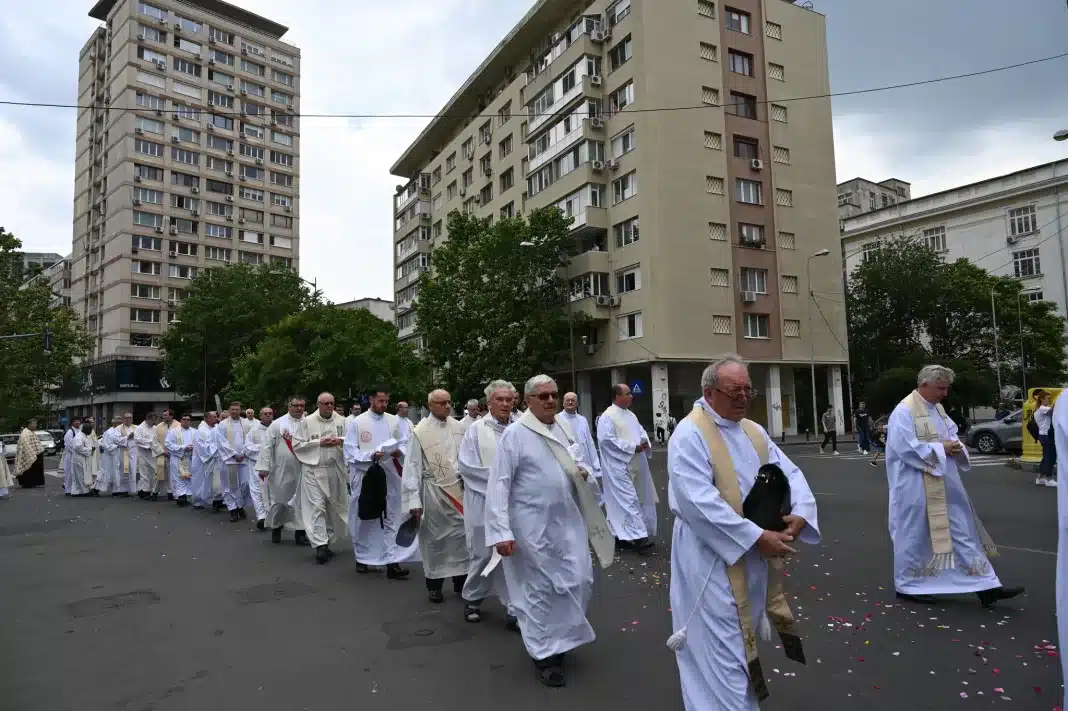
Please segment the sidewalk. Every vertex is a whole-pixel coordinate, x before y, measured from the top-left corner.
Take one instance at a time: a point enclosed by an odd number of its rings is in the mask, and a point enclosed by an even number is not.
[[[789,435],[773,438],[776,444],[780,447],[814,446],[818,447],[823,440],[823,436],[813,437],[803,434],[797,435]],[[857,438],[855,432],[849,432],[838,436],[837,441],[840,452],[846,445],[851,449],[855,448],[857,442]],[[653,440],[653,448],[656,449],[666,448],[666,445],[662,445]]]

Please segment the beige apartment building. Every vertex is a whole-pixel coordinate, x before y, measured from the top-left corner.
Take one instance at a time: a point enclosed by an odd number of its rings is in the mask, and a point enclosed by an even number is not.
[[[94,344],[80,384],[64,392],[60,408],[70,415],[94,411],[106,417],[128,410],[141,414],[179,400],[162,374],[158,339],[173,320],[192,277],[237,262],[258,264],[274,260],[297,266],[299,206],[299,102],[300,50],[281,39],[288,28],[221,0],[99,0],[88,15],[103,22],[80,51],[76,156],[71,295],[73,309],[84,319]]]
[[[819,409],[834,403],[841,428],[846,417],[841,368],[847,361],[830,100],[790,100],[829,93],[825,17],[783,0],[618,0],[614,1],[539,0],[396,162],[391,172],[406,179],[395,195],[395,303],[400,335],[422,345],[411,308],[418,295],[418,275],[433,267],[433,247],[447,238],[447,214],[456,209],[498,219],[552,204],[574,219],[575,254],[568,268],[573,308],[591,316],[594,326],[574,339],[578,384],[571,385],[567,364],[558,364],[562,385],[577,388],[584,413],[592,417],[610,402],[610,384],[625,381],[636,391],[635,412],[649,428],[669,413],[681,419],[701,394],[700,373],[713,358],[735,351],[751,361],[757,397],[752,414],[777,436],[811,421],[810,362],[816,362]]]

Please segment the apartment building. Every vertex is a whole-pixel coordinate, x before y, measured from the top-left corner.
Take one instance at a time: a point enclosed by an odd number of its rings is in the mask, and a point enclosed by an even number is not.
[[[838,184],[838,197],[839,217],[843,220],[894,205],[911,199],[911,184],[897,179],[890,179],[877,183],[860,177]]]
[[[878,250],[890,239],[907,238],[921,242],[943,254],[947,262],[965,258],[991,273],[1020,279],[1024,287],[1023,296],[1032,301],[1045,300],[1055,302],[1061,315],[1068,315],[1068,263],[1064,257],[1065,231],[1068,226],[1068,160],[1061,160],[924,196],[844,220],[842,224],[841,245],[846,272],[850,273],[864,261],[877,258]]]
[[[381,320],[393,323],[395,306],[393,302],[372,297],[365,298],[337,304],[339,308],[354,310],[364,310],[368,311]]]
[[[411,308],[418,295],[418,274],[433,268],[433,248],[447,238],[447,216],[453,209],[499,219],[553,204],[573,219],[574,255],[568,267],[572,307],[592,317],[594,326],[574,339],[578,383],[571,384],[567,364],[556,364],[562,386],[576,389],[587,417],[609,404],[611,383],[628,382],[636,394],[634,410],[649,428],[657,415],[684,416],[701,393],[700,372],[714,358],[736,351],[750,361],[757,395],[752,414],[775,435],[797,431],[811,412],[810,361],[819,364],[817,398],[844,413],[841,366],[847,362],[830,101],[789,99],[829,93],[825,17],[784,0],[680,0],[671,3],[651,0],[540,0],[461,87],[393,166],[392,173],[405,179],[395,195],[395,298],[400,336],[421,343]],[[809,290],[832,297],[809,312]]]
[[[10,263],[3,266],[15,281],[22,281],[33,275],[34,272],[51,269],[56,264],[64,260],[63,256],[57,253],[35,252],[13,252],[10,256]]]
[[[52,254],[50,257],[58,257],[57,261],[50,263],[48,267],[29,277],[19,288],[24,289],[36,282],[43,280],[48,283],[52,294],[52,306],[71,306],[70,290],[71,286],[71,263],[70,256],[64,257]],[[46,261],[52,262],[51,258]]]
[[[78,116],[71,287],[72,306],[86,323],[94,345],[79,386],[66,389],[61,406],[71,414],[84,414],[93,405],[98,415],[155,410],[178,400],[162,373],[158,344],[191,280],[198,274],[237,262],[257,264],[275,260],[297,267],[299,232],[299,136],[300,50],[282,39],[288,28],[221,0],[99,0],[88,15],[102,22],[79,54]]]

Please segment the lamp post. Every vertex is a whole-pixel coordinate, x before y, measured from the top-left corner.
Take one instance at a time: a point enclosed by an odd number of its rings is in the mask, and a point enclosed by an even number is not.
[[[814,300],[814,292],[812,288],[810,268],[812,259],[829,255],[829,249],[822,249],[809,256],[806,261],[806,284],[808,289],[809,299],[807,306],[808,334],[810,342],[810,369],[813,424],[813,436],[818,435],[818,413],[816,393],[814,337],[812,326],[812,304]]]
[[[995,293],[995,289],[991,288],[991,295],[992,322],[993,330],[993,338],[995,365],[997,376],[998,395],[999,399],[1002,397],[1002,383],[1000,369],[1000,362],[998,342],[998,334],[996,316]]]
[[[565,262],[565,281],[567,285],[567,309],[569,333],[569,348],[571,379],[571,387],[576,393],[578,390],[574,346],[573,313],[570,280],[570,258],[562,251],[558,257]],[[528,241],[522,241],[519,246],[527,248],[536,246],[534,242]]]

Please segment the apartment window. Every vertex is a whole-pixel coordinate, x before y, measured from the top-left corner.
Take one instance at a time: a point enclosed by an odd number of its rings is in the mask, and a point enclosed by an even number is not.
[[[724,22],[727,29],[746,34],[750,34],[750,26],[751,18],[750,14],[733,8],[724,8]]]
[[[451,172],[456,166],[456,152],[452,152],[446,159],[445,167],[446,173]]]
[[[157,336],[146,334],[130,333],[129,340],[129,345],[135,347],[149,347],[158,348],[160,345],[160,338]]]
[[[790,164],[791,160],[790,151],[788,148],[778,146],[774,146],[772,153],[774,162],[784,164]],[[884,195],[884,208],[886,205],[886,200],[887,196]]]
[[[261,77],[266,75],[266,67],[243,58],[240,63],[240,68],[244,71]]]
[[[492,154],[487,154],[480,159],[479,164],[479,169],[481,173],[485,174],[492,169]]]
[[[763,294],[767,294],[767,270],[742,267],[740,271],[740,290],[747,291]]]
[[[499,143],[499,157],[502,159],[511,154],[513,150],[513,135],[511,133]]]
[[[770,39],[782,40],[782,27],[780,24],[769,21],[765,23],[765,33]]]
[[[162,144],[153,143],[153,142],[142,139],[135,139],[135,152],[146,155],[158,158],[163,156],[163,148]]]
[[[797,276],[787,275],[783,275],[781,278],[781,284],[783,293],[797,294],[799,291],[799,280]]]
[[[275,193],[271,193],[271,204],[278,207],[287,208],[292,208],[293,202],[292,197]]]
[[[731,72],[748,76],[753,76],[753,56],[750,54],[731,49],[729,52],[729,60],[728,65]]]
[[[195,98],[199,101],[202,96],[202,92],[200,88],[174,81],[172,84],[172,91],[176,93]]]
[[[211,114],[211,122],[215,127],[230,131],[234,130],[234,120],[228,116],[217,114]]]
[[[271,163],[280,165],[291,168],[293,165],[293,156],[282,152],[272,150],[270,153],[270,159]]]
[[[164,77],[154,74],[142,71],[137,71],[137,81],[146,84],[160,88],[165,88],[166,84],[166,81]]]
[[[234,99],[233,97],[223,93],[210,90],[208,92],[208,104],[214,106],[218,106],[231,109],[234,107]]]
[[[243,103],[243,110],[246,115],[264,117],[268,114],[266,107],[246,100]]]
[[[500,211],[500,218],[505,219],[515,217],[515,210],[514,201],[512,201],[503,206]]]
[[[869,196],[869,206],[872,211],[878,209],[877,199],[878,195],[875,193],[871,193]]]
[[[609,112],[613,114],[623,110],[628,106],[634,103],[635,95],[633,81],[629,81],[609,95]]]
[[[609,50],[609,65],[610,71],[614,71],[632,58],[632,40],[629,34]]]
[[[488,144],[492,137],[492,130],[491,121],[487,121],[481,125],[479,129],[479,140],[480,144]]]
[[[133,260],[131,263],[131,271],[134,273],[148,275],[153,275],[157,276],[161,274],[161,264],[157,262],[153,262],[141,260]]]
[[[783,337],[799,338],[801,335],[801,324],[800,320],[794,319],[784,319],[783,326]]]
[[[170,241],[170,251],[182,256],[192,256],[194,257],[198,255],[198,245],[182,242]]]
[[[187,60],[176,57],[173,60],[173,68],[175,71],[199,78],[201,75],[201,66]]]
[[[209,81],[225,86],[230,87],[234,86],[234,79],[233,75],[214,70],[209,70],[208,75]]]
[[[512,188],[514,184],[514,168],[510,168],[500,175],[500,192],[504,192]]]
[[[706,131],[704,133],[704,145],[706,149],[722,150],[722,134],[714,132]]]
[[[946,250],[946,231],[945,226],[939,226],[937,227],[923,230],[923,237],[924,245],[933,251],[940,252]]]
[[[729,287],[729,270],[724,268],[710,268],[710,285],[714,287]]]
[[[287,127],[291,129],[295,127],[295,117],[292,115],[287,113],[283,113],[276,109],[271,111],[271,119],[272,123],[276,123],[281,126]]]
[[[172,135],[181,141],[185,142],[194,143],[199,145],[200,139],[200,132],[195,130],[179,126],[174,128],[174,130]]]
[[[631,13],[631,0],[618,0],[607,9],[605,16],[609,27],[614,27]]]
[[[178,113],[180,119],[187,119],[195,121],[199,121],[201,118],[201,110],[176,102],[174,104],[174,109],[175,113]]]
[[[458,193],[458,187],[456,181],[452,181],[447,187],[446,192],[446,199],[450,201],[456,198]]]
[[[179,233],[192,234],[197,234],[198,232],[199,223],[193,220],[171,217],[171,226],[175,228]]]
[[[618,133],[611,141],[612,151],[612,157],[618,158],[635,149],[635,130],[633,125]]]
[[[135,176],[140,178],[143,180],[162,181],[164,176],[163,170],[159,168],[151,166],[139,164],[135,164],[134,169]]]
[[[176,48],[194,55],[200,56],[202,51],[202,47],[199,43],[192,42],[181,37],[175,36],[173,44],[175,48]]]
[[[702,42],[700,44],[700,57],[705,60],[710,61],[718,61],[718,51],[716,45]]]
[[[492,183],[488,185],[481,189],[479,197],[480,204],[484,205],[488,205],[492,201],[493,191],[493,187]]]
[[[165,44],[167,40],[167,36],[166,32],[162,31],[155,27],[144,25],[139,25],[139,33],[143,38],[147,40]]]
[[[166,109],[166,104],[165,100],[159,97],[141,92],[136,92],[135,97],[136,105],[159,111]]]
[[[730,103],[726,110],[730,113],[745,118],[754,119],[758,119],[757,106],[757,97],[739,92],[732,91],[730,94]]]
[[[796,239],[794,233],[784,232],[778,232],[777,245],[780,249],[788,250],[792,250],[796,249]]]
[[[1041,270],[1039,250],[1036,248],[1013,252],[1013,259],[1015,276],[1019,278],[1038,276],[1042,274]]]
[[[272,235],[269,239],[270,246],[285,249],[292,249],[292,239],[288,237],[276,235]]]
[[[163,219],[162,215],[135,210],[133,212],[133,224],[145,227],[154,228],[163,226]]]
[[[205,236],[230,240],[233,236],[233,228],[229,226],[225,226],[207,223],[205,223]]]
[[[228,203],[223,203],[211,201],[205,201],[206,210],[207,214],[226,217],[233,215],[233,206]]]
[[[787,107],[780,105],[772,104],[770,108],[771,110],[771,119],[778,122],[787,123],[788,121],[788,114]]]
[[[295,77],[289,73],[273,69],[272,70],[272,80],[292,88],[295,84]]]
[[[1011,236],[1021,236],[1031,234],[1038,231],[1036,209],[1034,205],[1029,205],[1022,208],[1011,209],[1008,211],[1009,227]]]
[[[747,313],[743,314],[744,330],[744,337],[748,339],[765,339],[769,338],[769,316],[765,314],[755,314]]]
[[[233,150],[234,146],[233,140],[219,136],[209,135],[206,141],[206,147],[222,151],[229,152]]]
[[[861,256],[862,264],[876,260],[878,256],[878,252],[880,248],[880,242],[878,240],[862,245],[861,252]]]
[[[616,294],[623,294],[635,291],[641,289],[641,275],[639,265],[635,265],[616,272]]]
[[[173,170],[171,172],[172,179],[171,181],[172,185],[189,188],[194,187],[199,187],[199,177]]]
[[[233,185],[229,183],[210,179],[206,179],[206,190],[210,192],[214,192],[229,195],[233,195]]]
[[[635,217],[631,219],[615,225],[613,228],[616,246],[621,247],[636,243],[639,239],[639,218]]]
[[[185,279],[190,280],[196,278],[197,274],[197,267],[193,266],[170,264],[168,276],[171,278],[180,279]]]
[[[498,111],[498,126],[502,126],[510,120],[512,113],[512,105],[511,101],[507,101]]]
[[[152,251],[161,251],[162,247],[162,239],[157,237],[153,237],[141,235],[132,235],[132,248],[137,249],[142,249]]]
[[[637,185],[636,172],[632,172],[617,179],[612,182],[613,196],[613,204],[617,204],[637,194]]]
[[[189,196],[172,193],[171,196],[171,206],[178,209],[191,210],[198,208],[198,200]]]
[[[769,78],[780,81],[785,81],[785,66],[773,63],[769,63],[768,68],[768,74]]]
[[[157,20],[167,20],[167,11],[156,7],[147,3],[141,2],[137,2],[137,9],[139,13]]]
[[[642,316],[641,311],[617,317],[617,325],[620,341],[638,338],[642,337],[643,333],[642,326]]]
[[[241,220],[256,224],[262,224],[264,221],[264,213],[263,211],[246,208],[241,208],[239,214]]]
[[[293,187],[293,176],[291,175],[280,173],[275,171],[271,171],[270,176],[270,182],[273,184],[289,188]]]
[[[239,146],[239,153],[240,155],[254,159],[262,160],[265,155],[265,149],[262,147],[252,146],[242,143]]]
[[[165,68],[167,61],[167,55],[148,48],[139,46],[137,49],[137,58],[154,64],[163,63]]]
[[[130,311],[130,315],[131,321],[145,323],[160,323],[160,316],[161,312],[159,310],[131,308]]]
[[[199,165],[199,153],[172,146],[171,153],[171,159],[175,162],[191,165]]]
[[[273,227],[279,227],[281,228],[292,229],[293,225],[293,218],[290,216],[272,214],[270,224]],[[273,236],[272,241],[275,239]]]
[[[228,45],[233,46],[235,41],[235,36],[231,33],[216,27],[209,28],[209,37],[214,40]]]
[[[265,130],[262,128],[242,121],[241,126],[241,131],[245,136],[246,138],[257,139],[263,139],[265,136]]]
[[[292,102],[292,95],[272,88],[271,93],[271,101],[277,103],[289,106]]]
[[[740,178],[736,180],[736,198],[739,202],[758,205],[762,204],[762,184],[758,181],[754,181]]]
[[[710,194],[723,195],[725,192],[725,186],[723,177],[710,176],[706,176],[706,193]]]
[[[726,241],[728,234],[727,225],[723,223],[713,222],[709,222],[709,239],[715,241]]]
[[[793,207],[793,194],[792,190],[777,188],[775,191],[775,204],[779,206],[788,207]]]
[[[205,256],[208,260],[228,262],[231,258],[231,250],[226,248],[208,246],[206,249]]]
[[[462,187],[466,188],[470,186],[473,182],[473,168],[469,168],[463,173],[461,177],[461,181]]]
[[[265,177],[265,170],[262,168],[250,166],[242,164],[240,167],[240,176],[248,180],[263,181]]]
[[[758,159],[760,156],[759,144],[757,140],[746,138],[734,137],[734,157],[747,160]]]
[[[1043,291],[1030,291],[1024,293],[1024,296],[1029,303],[1039,302],[1043,300]]]
[[[181,23],[182,29],[195,34],[199,34],[202,30],[202,24],[196,21],[176,14],[175,17],[175,21]]]
[[[257,244],[263,244],[264,240],[264,236],[263,233],[244,230],[240,230],[240,238],[242,242]]]
[[[710,0],[698,0],[698,12],[702,17],[715,18],[715,3]]]

